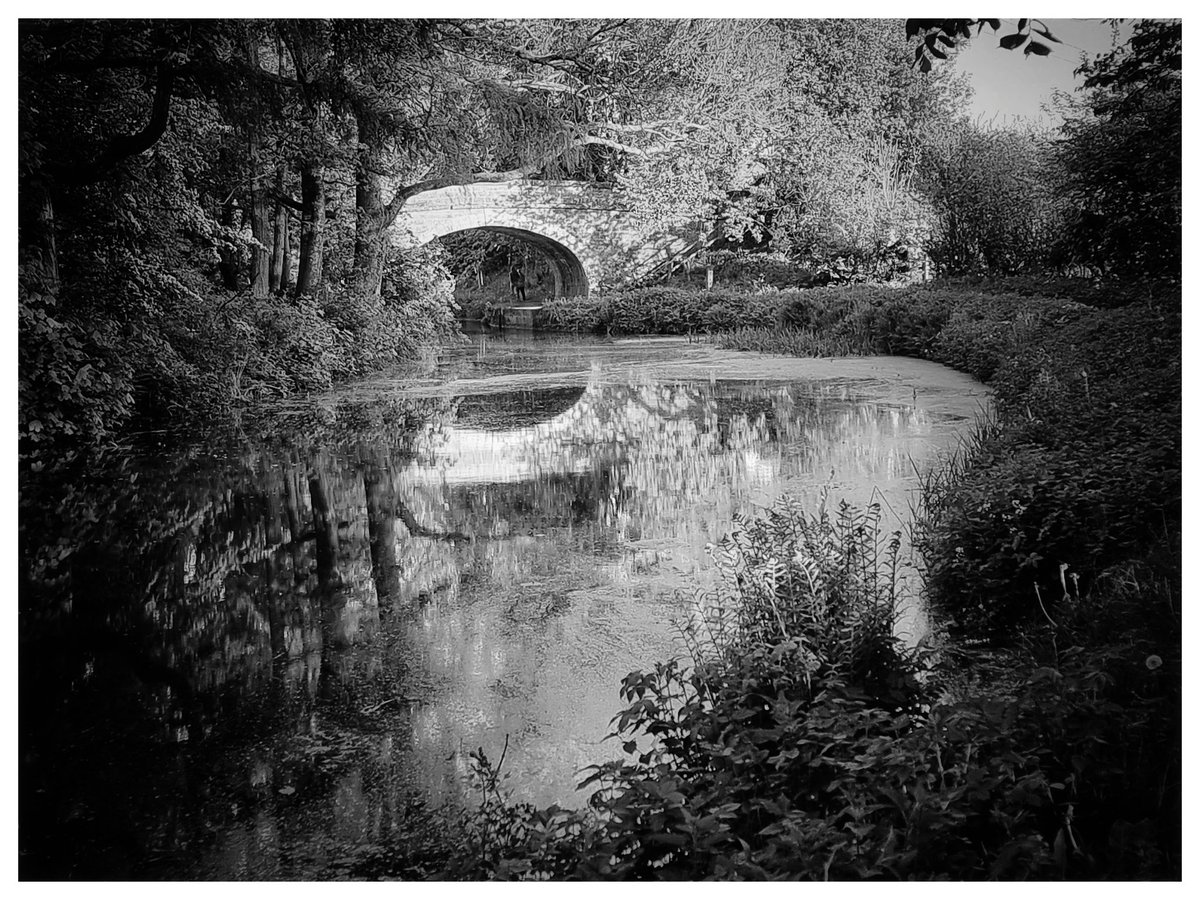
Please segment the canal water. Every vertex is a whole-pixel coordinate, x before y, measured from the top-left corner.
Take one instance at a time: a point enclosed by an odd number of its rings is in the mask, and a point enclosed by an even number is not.
[[[483,748],[517,799],[580,806],[587,797],[575,789],[582,767],[621,755],[608,733],[623,675],[684,652],[677,629],[692,596],[713,582],[708,549],[742,517],[790,492],[806,503],[879,502],[885,529],[904,528],[918,470],[951,448],[987,399],[982,386],[939,365],[906,359],[798,360],[723,351],[678,339],[611,341],[478,336],[421,367],[280,408],[266,420],[163,450],[152,436],[77,464],[67,476],[22,478],[20,533],[20,866],[22,878],[324,878],[365,874],[360,862],[402,840],[419,811],[472,801],[470,752]],[[924,627],[916,607],[900,617],[911,639]]]

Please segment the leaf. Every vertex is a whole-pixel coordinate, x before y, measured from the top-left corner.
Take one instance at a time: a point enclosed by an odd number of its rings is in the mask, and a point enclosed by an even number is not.
[[[1038,24],[1034,26],[1033,30],[1048,40],[1057,43],[1062,43],[1061,40],[1054,36],[1047,27],[1039,20],[1035,20]]]
[[[1012,50],[1022,45],[1028,39],[1028,35],[1024,34],[1011,34],[1002,37],[999,42],[1000,47],[1007,50]]]
[[[289,796],[295,793],[296,790],[295,787],[289,785],[281,788],[278,791],[278,793],[285,796]]]
[[[1024,32],[1028,26],[1029,20],[1026,18],[1021,18],[1018,22],[1018,32]]]
[[[685,835],[670,833],[652,834],[646,837],[647,843],[652,844],[674,847],[683,847],[689,842]]]
[[[1050,54],[1051,50],[1048,45],[1043,44],[1036,41],[1031,41],[1024,51],[1025,55],[1029,55],[1032,54],[1040,56],[1046,56]]]

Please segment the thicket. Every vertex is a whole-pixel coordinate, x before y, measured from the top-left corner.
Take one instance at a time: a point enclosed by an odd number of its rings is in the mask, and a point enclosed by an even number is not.
[[[681,140],[668,152],[632,162],[618,179],[646,215],[695,222],[694,235],[708,249],[771,248],[824,283],[893,282],[921,277],[927,265],[934,277],[1054,272],[1124,278],[1161,278],[1177,271],[1181,242],[1181,27],[1178,20],[1138,20],[1127,43],[1081,66],[1085,89],[1057,101],[1066,123],[1057,130],[969,121],[960,114],[967,88],[930,60],[972,29],[1001,28],[998,20],[909,20],[908,36],[917,38],[917,59],[930,80],[914,83],[912,46],[896,42],[900,29],[882,21],[812,21],[728,26],[696,23],[694,45],[701,59],[686,57],[680,69],[697,68],[690,105],[707,110],[712,124],[702,132],[705,146]],[[1019,20],[1017,32],[1005,37],[1006,47],[1044,55],[1055,39],[1039,20]],[[825,60],[822,66],[794,65],[799,58]]]

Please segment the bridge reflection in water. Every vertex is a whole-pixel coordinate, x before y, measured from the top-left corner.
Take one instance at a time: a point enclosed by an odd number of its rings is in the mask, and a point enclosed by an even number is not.
[[[40,635],[21,650],[22,709],[53,709],[23,722],[22,827],[32,878],[38,865],[80,877],[287,877],[370,873],[368,849],[400,841],[414,805],[463,797],[471,750],[481,746],[495,762],[508,741],[504,768],[517,795],[541,803],[582,801],[572,793],[577,769],[617,754],[617,746],[600,743],[618,706],[616,687],[626,672],[680,652],[671,623],[682,607],[677,591],[707,583],[705,546],[727,531],[734,517],[790,489],[815,501],[823,485],[861,503],[879,486],[897,510],[940,425],[919,408],[859,401],[845,384],[611,383],[594,377],[587,387],[443,400],[437,417],[385,440],[344,434],[338,451],[254,448],[234,458],[184,456],[154,463],[127,457],[97,471],[90,509],[45,546],[68,544],[67,564],[47,552],[41,586],[59,600],[58,615],[24,631]]]

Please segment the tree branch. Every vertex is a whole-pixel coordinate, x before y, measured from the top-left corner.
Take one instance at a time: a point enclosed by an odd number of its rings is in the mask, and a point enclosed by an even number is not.
[[[176,72],[171,61],[163,59],[156,64],[158,76],[149,121],[140,131],[130,135],[119,135],[113,138],[99,156],[90,163],[83,166],[59,167],[55,174],[61,180],[78,185],[89,184],[99,180],[118,163],[124,159],[141,153],[153,146],[164,133],[169,122],[170,108]]]
[[[384,209],[380,222],[380,228],[390,227],[395,221],[407,201],[418,194],[447,187],[481,183],[495,183],[512,181],[532,175],[543,169],[549,160],[571,149],[589,145],[603,146],[644,158],[655,153],[664,152],[664,148],[651,148],[646,150],[615,140],[591,134],[584,134],[573,138],[561,147],[539,160],[519,168],[493,173],[460,173],[427,179],[400,188]],[[702,126],[685,123],[697,129]]]

